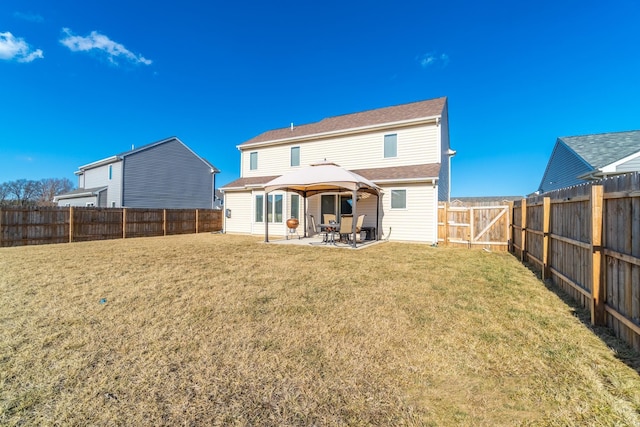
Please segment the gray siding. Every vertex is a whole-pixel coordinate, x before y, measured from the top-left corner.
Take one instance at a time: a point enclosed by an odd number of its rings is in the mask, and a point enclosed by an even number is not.
[[[580,184],[586,181],[576,178],[594,169],[589,165],[565,145],[563,142],[557,141],[543,177],[539,189],[542,193],[566,187]]]
[[[448,110],[445,105],[441,118],[440,128],[441,136],[441,160],[440,158],[441,165],[438,183],[438,200],[448,202],[450,198],[450,176],[451,156],[449,155],[450,143],[449,138],[448,115]]]
[[[128,207],[155,208],[212,208],[213,177],[210,167],[185,146],[177,140],[172,140],[165,143],[153,146],[148,149],[134,153],[125,157],[124,161],[123,186],[123,206]]]
[[[617,172],[631,172],[640,171],[640,157],[636,157],[636,158],[622,164],[618,165],[617,169]]]

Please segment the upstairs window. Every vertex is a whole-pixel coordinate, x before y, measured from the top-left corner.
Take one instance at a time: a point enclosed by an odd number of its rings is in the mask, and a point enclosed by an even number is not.
[[[110,164],[108,167],[108,179],[111,180],[112,180],[113,168],[112,164],[111,166]]]
[[[391,190],[391,209],[406,209],[407,205],[406,198],[406,190]]]
[[[257,170],[258,168],[258,153],[256,152],[251,152],[250,155],[250,170]]]
[[[291,147],[291,166],[299,166],[300,164],[300,147]]]
[[[397,134],[390,134],[384,136],[384,158],[390,158],[397,157]]]

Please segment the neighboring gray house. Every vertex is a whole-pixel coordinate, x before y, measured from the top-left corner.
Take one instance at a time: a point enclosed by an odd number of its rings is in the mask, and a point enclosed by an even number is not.
[[[611,176],[640,170],[640,131],[634,131],[608,133],[558,138],[538,189],[538,194]]]
[[[78,177],[78,189],[68,193],[56,196],[53,200],[60,206],[83,206],[149,208],[213,208],[216,204],[215,175],[220,172],[216,167],[195,153],[176,137],[171,137],[111,157],[82,166],[75,173]]]

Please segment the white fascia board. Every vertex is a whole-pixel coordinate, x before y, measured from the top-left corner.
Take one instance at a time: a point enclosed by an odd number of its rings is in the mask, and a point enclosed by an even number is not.
[[[94,162],[81,166],[77,169],[80,169],[74,174],[78,175],[84,171],[88,169],[90,169],[94,168],[119,161],[123,159],[119,156],[113,156],[108,158],[107,158]]]
[[[325,132],[275,140],[263,141],[250,144],[240,144],[235,147],[241,151],[265,146],[282,144],[287,143],[301,142],[324,138],[330,136],[343,136],[371,131],[376,131],[421,124],[439,123],[440,115],[421,118],[366,126],[341,130]]]
[[[639,157],[640,157],[640,151],[639,151],[608,165],[603,166],[603,167],[599,169],[604,173],[608,173],[615,172],[617,171],[617,167],[627,162],[635,159]]]

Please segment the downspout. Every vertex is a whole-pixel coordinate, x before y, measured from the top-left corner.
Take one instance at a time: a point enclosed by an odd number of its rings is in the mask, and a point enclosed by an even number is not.
[[[211,209],[213,209],[215,205],[215,198],[216,200],[215,191],[215,173],[212,169],[212,194],[211,205]]]

